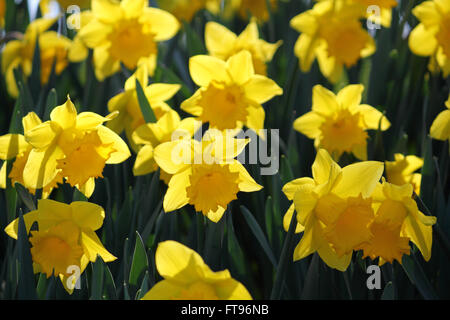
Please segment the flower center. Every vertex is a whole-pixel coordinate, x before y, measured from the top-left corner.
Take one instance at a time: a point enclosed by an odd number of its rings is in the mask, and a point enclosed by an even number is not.
[[[216,212],[219,208],[219,206],[225,209],[232,200],[237,199],[237,194],[239,191],[238,182],[239,184],[239,173],[231,171],[229,165],[215,164],[210,165],[193,165],[193,171],[190,177],[190,186],[186,188],[187,195],[190,204],[195,206],[196,211],[206,214],[211,211]]]
[[[339,155],[344,152],[351,152],[355,146],[363,146],[366,144],[367,134],[360,125],[360,113],[352,114],[347,109],[343,109],[326,118],[325,122],[320,127],[322,137],[321,138],[321,145],[331,153],[336,151]]]
[[[123,20],[119,22],[114,31],[110,34],[109,39],[111,43],[110,52],[112,57],[123,62],[126,67],[132,70],[136,68],[138,62],[141,57],[148,57],[157,53],[157,47],[154,40],[154,36],[150,31],[136,19],[129,20]]]
[[[245,122],[247,115],[245,96],[241,89],[236,85],[227,86],[224,84],[213,81],[202,93],[199,104],[203,109],[202,115],[199,118],[204,122],[209,122],[212,127],[220,130],[231,129],[236,129],[238,121]]]

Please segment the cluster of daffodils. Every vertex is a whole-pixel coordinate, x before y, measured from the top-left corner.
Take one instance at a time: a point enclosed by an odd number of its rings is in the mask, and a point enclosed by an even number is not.
[[[0,137],[0,159],[7,160],[15,159],[12,169],[8,175],[5,161],[1,170],[0,185],[6,187],[7,174],[13,184],[17,182],[28,188],[33,195],[37,189],[43,189],[43,196],[48,197],[54,188],[65,182],[77,188],[89,198],[93,194],[95,187],[95,179],[103,177],[102,173],[106,164],[118,164],[130,157],[130,151],[124,141],[115,133],[102,124],[112,119],[117,115],[113,113],[106,117],[90,112],[84,112],[79,114],[69,97],[66,103],[57,107],[51,112],[49,121],[44,122],[34,113],[28,114],[23,120],[24,135],[16,134],[10,134]]]
[[[401,264],[403,255],[410,253],[409,241],[413,242],[418,248],[427,262],[431,258],[432,226],[436,221],[436,217],[426,216],[420,212],[413,197],[413,185],[409,183],[398,186],[382,179],[384,164],[380,162],[364,161],[341,168],[324,149],[320,149],[312,167],[313,178],[303,177],[290,182],[283,187],[283,191],[288,198],[294,202],[283,222],[286,229],[295,211],[297,224],[296,231],[304,233],[294,252],[294,260],[300,260],[316,252],[327,265],[338,270],[345,271],[350,263],[353,251],[362,250],[363,256],[378,260],[380,265],[396,260]]]

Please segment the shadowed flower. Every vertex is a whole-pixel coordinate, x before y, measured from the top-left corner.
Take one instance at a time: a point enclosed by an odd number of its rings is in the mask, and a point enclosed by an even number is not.
[[[420,194],[421,180],[421,173],[413,173],[423,167],[423,159],[412,155],[406,156],[398,153],[394,155],[394,161],[385,161],[387,181],[390,183],[400,186],[407,184],[412,184],[415,192],[418,196]]]
[[[375,130],[379,128],[383,131],[390,127],[390,123],[384,115],[376,109],[366,104],[361,104],[361,99],[364,88],[362,85],[349,85],[342,89],[337,95],[320,85],[316,85],[313,89],[312,106],[312,111],[305,114],[294,121],[293,128],[310,138],[315,140],[314,144],[316,148],[325,148],[337,161],[344,152],[351,153],[357,158],[363,160],[367,160],[367,141],[368,135],[366,131],[370,129]]]
[[[27,232],[29,232],[33,224],[37,221],[38,231],[31,231],[31,254],[35,273],[44,273],[48,278],[53,275],[59,278],[68,292],[72,293],[74,285],[78,279],[73,276],[69,281],[71,267],[80,268],[80,275],[84,270],[89,262],[95,262],[98,254],[106,262],[113,262],[117,258],[106,250],[97,235],[95,231],[101,228],[105,215],[104,209],[97,205],[86,202],[74,202],[69,205],[51,200],[39,200],[38,209],[30,212],[23,216]],[[17,239],[19,222],[17,218],[5,228],[5,232],[12,238]],[[68,283],[71,279],[72,284]]]
[[[18,97],[18,90],[13,70],[20,67],[26,77],[30,76],[32,72],[34,53],[36,46],[36,41],[39,40],[40,56],[40,80],[42,85],[48,82],[52,69],[54,63],[55,72],[57,75],[61,74],[68,64],[68,51],[72,44],[72,41],[54,31],[47,31],[56,21],[56,19],[48,19],[42,18],[35,20],[29,24],[22,39],[9,41],[6,45],[2,53],[2,70],[5,74],[8,92],[12,97]]]
[[[348,68],[355,65],[360,59],[372,55],[375,51],[375,42],[368,32],[362,28],[360,20],[361,16],[361,6],[357,4],[350,5],[344,0],[336,0],[334,1],[322,1],[314,5],[313,9],[311,9],[296,16],[290,22],[291,27],[301,33],[295,45],[294,49],[295,55],[299,58],[300,68],[304,73],[309,71],[315,59],[317,59],[322,73],[330,82],[335,83],[341,78],[344,65]]]
[[[368,227],[374,216],[371,195],[383,173],[383,163],[371,161],[357,163],[341,168],[332,159],[324,149],[320,149],[312,168],[313,178],[303,178],[292,185],[285,186],[284,191],[293,194],[297,222],[304,227],[304,233],[294,252],[294,260],[300,260],[317,251],[321,258],[328,266],[342,271],[346,270],[351,260],[353,249],[372,238]]]
[[[248,173],[245,168],[239,161],[234,159],[240,154],[248,143],[250,139],[235,139],[225,133],[215,130],[208,130],[201,141],[182,139],[160,144],[154,151],[154,158],[159,167],[169,174],[173,175],[168,185],[168,189],[165,195],[163,205],[165,212],[171,212],[190,204],[194,206],[196,211],[202,213],[214,222],[218,222],[222,217],[229,203],[237,197],[237,192],[252,192],[260,190],[262,186],[258,185]]]
[[[449,140],[450,142],[450,95],[449,98],[445,104],[447,108],[447,110],[445,110],[438,114],[438,115],[433,122],[431,127],[430,130],[430,136],[435,139],[440,140],[444,140],[442,141]]]
[[[255,74],[251,54],[245,50],[230,57],[226,62],[215,57],[200,55],[190,58],[189,65],[190,73],[193,80],[200,88],[188,99],[181,104],[181,109],[196,116],[204,123],[209,122],[211,128],[222,130],[228,129],[232,130],[240,128],[244,125],[260,134],[264,126],[265,113],[261,104],[271,99],[276,95],[281,95],[283,91],[274,81],[264,76]]]
[[[430,57],[429,69],[433,72],[437,72],[442,71],[444,78],[450,74],[450,41],[447,39],[450,39],[450,2],[447,0],[433,0],[431,1],[424,1],[413,9],[412,13],[417,17],[420,22],[411,32],[409,38],[409,46],[412,52],[417,55]]]
[[[107,127],[119,134],[125,130],[128,140],[131,144],[132,148],[137,151],[136,147],[133,143],[132,134],[135,130],[146,123],[143,116],[138,100],[136,88],[136,80],[138,80],[142,87],[145,95],[157,120],[167,113],[173,111],[165,101],[170,100],[178,91],[181,85],[175,84],[171,84],[155,83],[148,85],[148,71],[145,66],[141,66],[137,70],[125,83],[124,91],[111,98],[108,103],[108,110],[111,112],[119,112],[118,116],[107,124]]]
[[[267,42],[259,38],[259,34],[258,27],[255,21],[251,21],[242,33],[238,36],[227,28],[215,22],[207,22],[205,29],[205,39],[206,47],[210,55],[226,61],[229,58],[242,50],[246,50],[251,52],[254,70],[256,74],[267,75],[266,69],[267,69],[266,63],[270,62],[279,46],[283,43],[281,40],[273,44]]]
[[[157,8],[148,7],[148,1],[142,0],[124,0],[120,2],[111,0],[92,0],[92,11],[94,18],[80,30],[81,40],[90,48],[94,49],[94,63],[96,76],[100,80],[112,75],[120,70],[120,63],[124,64],[128,69],[133,70],[139,65],[143,64],[147,66],[150,74],[153,75],[156,65],[158,48],[157,43],[171,38],[178,32],[179,24],[175,17],[169,13]]]
[[[212,0],[158,0],[157,3],[161,9],[169,12],[175,16],[178,20],[183,21],[190,22],[196,13],[202,9],[206,7],[208,1]]]
[[[102,177],[102,173],[106,164],[117,164],[126,160],[130,155],[128,147],[120,137],[102,124],[112,119],[116,114],[112,114],[106,117],[90,112],[77,114],[77,110],[69,98],[66,103],[55,108],[50,115],[51,120],[41,124],[25,132],[25,139],[33,148],[30,153],[23,172],[24,183],[27,188],[40,189],[52,182],[58,175],[62,175],[69,184],[76,187],[89,198],[95,189],[95,178]]]
[[[155,256],[156,267],[159,273],[164,279],[156,284],[150,291],[146,293],[142,300],[252,300],[251,296],[245,287],[239,282],[232,278],[228,270],[214,272],[207,266],[200,255],[191,249],[175,241],[164,241],[159,244]]]
[[[432,235],[432,225],[436,223],[436,217],[426,216],[418,210],[417,203],[412,199],[413,192],[413,188],[411,184],[406,184],[402,186],[397,186],[383,181],[383,184],[378,184],[373,195],[374,207],[376,210],[376,216],[370,227],[373,237],[368,241],[360,245],[357,249],[362,249],[365,257],[369,257],[373,260],[379,257],[379,265],[396,260],[401,264],[403,254],[410,254],[409,241],[412,241],[418,248],[427,262],[431,257]]]
[[[49,14],[51,11],[51,5],[55,3],[57,3],[61,10],[64,12],[70,7],[76,6],[80,8],[81,10],[90,8],[90,6],[91,0],[40,0],[40,9],[43,15]]]

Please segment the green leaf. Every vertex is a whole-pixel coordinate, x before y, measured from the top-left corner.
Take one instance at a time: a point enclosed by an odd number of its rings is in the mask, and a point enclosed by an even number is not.
[[[104,285],[104,265],[99,256],[97,256],[96,262],[92,263],[91,262],[92,268],[91,289],[91,293],[90,300],[101,300],[102,298],[103,289]]]
[[[51,89],[47,97],[45,105],[45,109],[43,117],[44,122],[45,121],[50,119],[50,114],[53,109],[57,106],[57,99],[58,99],[57,95],[57,91],[53,88],[54,89]]]
[[[320,285],[319,274],[319,257],[316,251],[313,256],[306,275],[305,278],[305,283],[302,291],[301,298],[303,300],[310,300],[319,298],[319,289]]]
[[[155,123],[158,121],[157,120],[149,103],[141,85],[137,78],[136,81],[136,89],[139,105],[143,116],[146,123]]]
[[[383,291],[381,298],[381,300],[395,300],[394,289],[393,283],[391,281],[387,283]]]
[[[140,288],[136,297],[136,300],[141,300],[149,290],[149,272],[147,271],[146,270],[145,275]]]
[[[407,255],[403,255],[402,262],[402,266],[407,275],[410,280],[416,287],[424,299],[431,300],[438,299],[437,295],[431,284],[425,274],[424,270],[416,260],[414,256],[412,257]]]
[[[30,88],[32,96],[36,99],[39,95],[39,93],[41,89],[41,63],[39,39],[39,34],[36,39],[35,46],[32,63],[32,71],[29,80]]]
[[[146,253],[145,246],[139,233],[136,231],[136,242],[133,257],[129,278],[129,284],[137,286],[138,282],[142,275],[149,268],[148,258]]]
[[[14,186],[17,192],[17,193],[22,201],[28,209],[29,211],[33,211],[36,210],[36,206],[34,197],[33,197],[25,187],[18,183],[16,183],[15,186]]]
[[[241,210],[248,225],[261,246],[272,264],[275,268],[277,267],[277,263],[275,257],[269,244],[261,228],[253,216],[250,212],[245,206],[240,206]]]

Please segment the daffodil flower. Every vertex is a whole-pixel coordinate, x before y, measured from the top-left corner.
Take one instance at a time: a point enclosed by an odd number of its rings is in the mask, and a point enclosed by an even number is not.
[[[25,132],[25,139],[33,148],[30,153],[23,172],[25,186],[34,189],[39,189],[45,187],[58,176],[62,175],[69,184],[76,187],[89,198],[95,189],[95,178],[102,177],[102,173],[106,164],[118,164],[130,157],[130,152],[124,141],[114,132],[101,124],[112,119],[117,114],[112,114],[106,117],[90,112],[77,114],[77,110],[69,98],[66,103],[55,108],[50,115],[51,120],[41,124]]]
[[[23,216],[27,232],[30,232],[31,252],[33,263],[34,273],[44,273],[48,278],[53,275],[59,277],[68,292],[72,294],[73,286],[69,282],[72,267],[78,267],[82,273],[89,262],[95,262],[98,254],[106,262],[113,262],[117,258],[106,250],[97,235],[95,231],[101,228],[105,215],[104,209],[97,205],[86,202],[74,202],[69,205],[51,200],[39,200],[38,209],[30,212]],[[12,238],[17,239],[19,222],[17,218],[5,228],[5,232]],[[36,221],[38,225],[38,231],[29,231]],[[72,275],[71,281],[75,284],[78,279]]]
[[[252,297],[243,284],[232,278],[228,270],[214,272],[207,266],[200,255],[191,249],[175,241],[164,241],[159,244],[155,256],[156,267],[159,273],[164,279],[150,289],[141,300],[252,300]]]
[[[94,58],[95,72],[98,79],[102,80],[120,70],[120,64],[123,63],[128,69],[133,70],[139,65],[147,65],[150,75],[153,75],[156,65],[158,49],[156,43],[172,38],[177,32],[179,28],[179,23],[175,17],[166,11],[148,6],[148,0],[125,0],[121,1],[99,0],[92,0],[91,6],[94,17],[89,23],[80,30],[81,40],[90,48],[94,49]]]
[[[69,7],[73,6],[77,6],[81,9],[88,9],[90,6],[91,0],[40,0],[39,4],[42,14],[46,15],[50,13],[51,11],[51,5],[55,3],[57,3],[62,11],[65,12]]]
[[[0,188],[6,189],[7,185],[7,178],[9,177],[13,186],[17,183],[25,186],[23,175],[24,169],[33,148],[26,140],[24,136],[20,134],[8,134],[0,137],[0,160],[11,160],[15,158],[11,171],[8,176],[7,169],[7,162],[5,161],[0,171]],[[33,111],[26,116],[22,120],[24,131],[25,133],[42,124],[40,119]],[[49,197],[53,189],[57,187],[57,185],[63,183],[63,178],[61,175],[57,175],[50,183],[44,186],[42,196],[44,199]],[[29,188],[29,191],[32,195],[36,193],[36,189]]]
[[[257,24],[253,19],[247,26],[243,32],[238,36],[234,33],[222,25],[215,22],[207,22],[205,29],[205,39],[206,47],[210,55],[226,61],[228,58],[242,50],[246,50],[250,52],[252,56],[253,65],[255,73],[266,76],[267,74],[267,68],[266,63],[270,62],[279,46],[283,43],[281,40],[273,44],[267,42],[259,38],[259,33]]]
[[[240,128],[244,125],[253,130],[260,135],[264,125],[265,114],[264,109],[261,105],[277,95],[281,95],[283,91],[274,81],[264,76],[255,74],[251,54],[245,50],[230,57],[226,62],[218,58],[202,55],[192,57],[189,62],[190,73],[193,80],[200,88],[188,99],[181,104],[181,109],[195,116],[204,123],[209,122],[211,128],[222,130],[228,129],[232,130]]]
[[[402,254],[410,254],[409,241],[412,241],[418,248],[427,262],[431,259],[432,236],[432,227],[436,222],[436,217],[426,216],[418,209],[417,204],[412,197],[413,193],[413,187],[410,183],[398,186],[383,181],[383,184],[378,184],[373,194],[374,206],[376,210],[376,215],[374,220],[369,227],[373,237],[368,241],[360,245],[357,249],[362,249],[365,257],[369,257],[372,259],[379,257],[379,265],[389,262],[392,263],[394,259],[402,264]]]
[[[174,15],[178,20],[183,21],[190,22],[198,11],[205,8],[207,4],[207,2],[212,0],[159,0],[158,2],[159,8],[168,12]]]
[[[172,139],[177,137],[190,139],[201,126],[201,122],[197,121],[193,118],[186,118],[181,120],[177,112],[173,111],[168,112],[155,123],[151,123],[140,126],[132,135],[133,142],[140,147],[133,170],[134,175],[137,176],[145,175],[157,170],[158,166],[153,156],[155,147],[163,143],[172,141]],[[161,169],[160,174],[161,178],[168,184],[172,175],[170,175]]]
[[[8,93],[14,97],[18,97],[18,90],[13,71],[20,66],[26,77],[30,75],[32,71],[34,52],[36,45],[36,41],[39,41],[40,55],[40,79],[42,84],[47,83],[54,63],[55,61],[55,72],[57,75],[61,74],[68,64],[68,51],[72,44],[71,40],[53,31],[47,31],[57,20],[53,19],[40,18],[35,20],[29,24],[22,39],[9,41],[6,45],[2,53],[2,70],[5,75],[6,79]]]
[[[177,84],[173,84],[155,83],[148,85],[148,68],[141,66],[137,70],[126,82],[124,87],[124,91],[111,98],[108,103],[108,110],[111,112],[119,112],[118,116],[107,124],[107,127],[119,134],[125,130],[128,140],[131,144],[133,150],[138,151],[133,142],[132,135],[135,130],[146,123],[141,110],[137,96],[136,85],[136,80],[138,80],[142,87],[145,95],[157,120],[167,113],[173,111],[165,101],[169,100],[177,93],[181,86]]]
[[[184,139],[163,143],[156,147],[154,151],[154,158],[159,167],[169,174],[173,175],[169,182],[167,191],[164,198],[163,205],[165,212],[172,212],[188,204],[194,205],[196,212],[201,212],[213,222],[218,222],[222,217],[228,204],[237,197],[237,192],[253,192],[259,190],[263,187],[256,183],[239,161],[234,159],[240,154],[248,143],[250,139],[234,139],[230,135],[217,130],[211,129],[205,133],[201,142],[194,140],[188,140]]]
[[[263,22],[267,21],[270,17],[269,12],[267,5],[269,3],[270,5],[270,9],[273,13],[277,8],[278,0],[270,0],[267,3],[267,0],[236,0],[231,2],[231,6],[235,8],[238,12],[241,18],[247,20],[252,17],[255,17],[258,21]]]
[[[450,95],[449,98],[445,104],[447,108],[447,110],[445,110],[438,114],[438,115],[434,120],[430,129],[430,136],[435,139],[440,140],[444,140],[442,141],[449,140],[450,142]]]
[[[335,0],[333,1],[321,1],[313,6],[313,8],[298,15],[293,18],[290,23],[291,27],[301,33],[295,45],[294,50],[295,55],[299,58],[300,69],[305,73],[309,71],[315,59],[317,59],[322,73],[330,82],[335,83],[341,78],[344,65],[348,68],[356,64],[360,59],[372,55],[375,51],[375,42],[368,32],[362,28],[360,20],[361,16],[361,6],[357,4],[350,5],[345,0]]]
[[[387,180],[389,183],[401,186],[405,184],[412,184],[415,192],[418,196],[420,194],[421,180],[421,173],[413,173],[422,167],[424,162],[423,159],[412,155],[405,156],[397,152],[394,156],[395,161],[385,161],[386,172]]]
[[[446,0],[433,0],[431,1],[424,1],[413,9],[412,14],[418,18],[420,22],[411,32],[409,38],[409,47],[414,54],[421,56],[427,56],[431,57],[429,69],[434,72],[442,71],[444,78],[450,74],[450,41],[448,40],[450,37],[450,2]]]
[[[367,160],[367,141],[368,135],[366,131],[370,129],[375,130],[379,128],[383,131],[390,127],[390,123],[384,115],[376,109],[366,104],[361,104],[361,99],[364,88],[362,85],[349,85],[342,89],[337,95],[320,85],[316,85],[313,89],[312,106],[312,111],[305,114],[294,121],[294,129],[315,140],[315,148],[325,148],[336,160],[345,152],[351,153],[357,158],[363,160]]]
[[[284,187],[284,191],[293,195],[297,221],[304,229],[303,235],[294,252],[294,261],[302,259],[313,253],[317,252],[323,261],[332,268],[345,271],[350,263],[354,248],[369,240],[371,236],[368,226],[374,217],[371,196],[382,176],[384,164],[380,162],[368,161],[352,164],[343,168],[334,162],[326,150],[320,148],[312,168],[313,178],[304,178]]]

